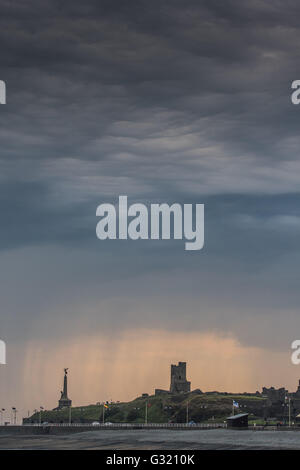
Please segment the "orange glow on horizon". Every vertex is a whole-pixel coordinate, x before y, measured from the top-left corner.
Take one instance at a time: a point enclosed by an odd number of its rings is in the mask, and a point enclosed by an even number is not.
[[[191,381],[192,390],[198,388],[204,391],[214,390],[233,392],[254,392],[264,386],[284,386],[296,389],[298,369],[290,364],[290,359],[287,354],[241,345],[235,338],[214,333],[184,332],[174,332],[159,330],[136,329],[109,335],[102,333],[91,336],[83,336],[63,342],[51,341],[32,341],[24,345],[19,355],[23,362],[18,365],[19,371],[6,380],[1,381],[1,393],[4,398],[4,407],[13,400],[25,414],[42,405],[48,410],[57,406],[63,379],[63,367],[69,367],[69,396],[73,402],[73,406],[86,405],[106,400],[121,401],[131,400],[145,392],[153,394],[155,388],[169,389],[170,365],[179,361],[187,361],[187,379]]]

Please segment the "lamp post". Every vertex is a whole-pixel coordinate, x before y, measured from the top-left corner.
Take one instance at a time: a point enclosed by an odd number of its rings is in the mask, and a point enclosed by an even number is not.
[[[189,420],[189,401],[187,401],[186,408],[186,424],[188,424]]]
[[[99,402],[101,401],[97,402],[97,404],[99,407],[99,424],[101,421],[101,402]]]
[[[13,417],[13,418],[14,423],[12,424],[16,425],[16,421],[17,409],[14,407],[12,407]]]
[[[1,415],[1,425],[3,425],[3,413],[5,410],[3,407],[0,411]]]
[[[38,411],[37,409],[34,409],[33,412],[34,416]]]
[[[145,424],[149,423],[148,422],[148,402],[146,399],[145,406]]]
[[[102,416],[103,420],[102,419],[103,422],[103,426],[105,423],[105,402],[103,402],[103,418]]]
[[[40,406],[39,418],[39,422],[40,426],[41,424],[42,418],[41,420],[42,416],[42,412],[44,409],[44,407]]]
[[[291,400],[290,395],[288,398],[286,395],[285,400],[286,402],[287,400],[288,408],[288,426],[291,427]]]

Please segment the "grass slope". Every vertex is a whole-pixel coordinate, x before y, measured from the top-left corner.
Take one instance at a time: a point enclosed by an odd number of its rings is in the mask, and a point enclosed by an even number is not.
[[[177,395],[164,394],[156,396],[143,397],[139,397],[130,402],[113,403],[108,405],[108,409],[105,409],[105,422],[122,423],[122,422],[135,423],[141,423],[145,422],[145,414],[147,405],[148,417],[148,422],[157,423],[177,422],[178,423],[186,422],[187,410],[188,407],[189,419],[198,422],[222,421],[232,413],[232,401],[234,400],[238,402],[240,406],[238,412],[245,412],[250,413],[251,418],[262,417],[263,404],[265,403],[265,398],[248,394],[239,395],[235,394],[205,393],[201,394],[190,393]],[[72,407],[71,414],[72,422],[81,423],[90,423],[94,421],[103,421],[103,405],[88,405],[88,406]],[[65,423],[69,422],[69,409],[61,409],[63,410],[42,411],[41,416],[41,422]],[[39,422],[41,413],[37,412],[29,418],[24,420],[24,422]]]

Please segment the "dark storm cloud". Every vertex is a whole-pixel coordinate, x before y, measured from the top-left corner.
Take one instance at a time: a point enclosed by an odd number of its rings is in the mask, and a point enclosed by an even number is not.
[[[0,78],[7,81],[7,105],[0,108],[0,193],[2,266],[12,274],[3,286],[2,301],[10,315],[4,323],[12,337],[38,324],[40,332],[47,321],[57,335],[56,321],[65,327],[71,315],[75,329],[84,309],[87,320],[83,327],[93,329],[99,324],[112,327],[134,324],[180,328],[215,328],[233,330],[247,343],[262,343],[254,317],[266,322],[271,315],[282,333],[282,312],[290,311],[291,329],[286,332],[283,343],[297,325],[295,313],[299,298],[298,289],[291,280],[296,276],[299,226],[299,109],[290,103],[291,81],[299,77],[299,4],[295,1],[225,1],[101,1],[84,2],[30,1],[0,1],[0,35],[1,57]],[[95,209],[103,201],[116,202],[117,195],[128,194],[132,201],[206,202],[206,251],[193,257],[187,255],[181,246],[101,244],[95,239]],[[272,345],[273,330],[265,341]],[[168,296],[171,289],[175,290],[173,302]],[[11,266],[19,271],[15,281]],[[24,326],[17,333],[15,323]],[[183,308],[186,313],[184,323],[181,315]],[[16,285],[20,295],[14,296]]]
[[[282,156],[278,141],[281,136],[295,137],[297,122],[296,110],[291,110],[288,97],[290,81],[296,74],[296,66],[298,30],[284,19],[280,28],[281,16],[276,9],[260,3],[251,8],[230,2],[226,11],[219,3],[191,2],[188,7],[183,7],[182,2],[157,2],[154,9],[144,2],[90,2],[86,5],[75,2],[59,8],[55,1],[41,5],[32,4],[32,17],[25,17],[30,5],[17,4],[3,6],[2,27],[0,35],[2,46],[2,71],[10,86],[10,104],[13,116],[5,116],[10,131],[6,137],[10,144],[9,155],[22,156],[28,152],[38,158],[74,156],[80,160],[111,158],[116,152],[138,157],[134,163],[138,177],[143,178],[146,172],[145,159],[158,157],[167,163],[163,178],[172,163],[180,168],[173,146],[166,155],[166,146],[173,140],[179,158],[186,161],[188,177],[194,179],[194,167],[190,168],[187,151],[192,152],[197,164],[210,156],[199,154],[199,148],[212,151],[218,142],[222,147],[219,151],[232,154],[243,161],[252,157],[251,152],[257,153],[260,160],[268,157]],[[11,148],[12,129],[18,134],[22,152],[16,140]],[[119,168],[131,166],[126,159],[118,162]],[[124,124],[116,137],[115,129],[116,123]],[[179,145],[185,137],[190,141],[188,146]],[[214,170],[214,162],[209,162],[208,169]],[[283,125],[283,111],[288,121]],[[149,142],[141,149],[146,136]],[[291,8],[290,16],[292,20],[295,9]],[[205,168],[199,168],[206,178]],[[216,155],[217,165],[221,156]],[[224,188],[219,184],[219,193]]]

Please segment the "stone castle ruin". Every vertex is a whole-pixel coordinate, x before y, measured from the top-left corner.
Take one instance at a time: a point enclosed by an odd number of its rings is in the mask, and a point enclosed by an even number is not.
[[[179,362],[178,365],[171,365],[171,375],[170,392],[174,394],[179,393],[183,393],[190,392],[191,386],[191,382],[186,380],[186,362]]]
[[[178,362],[177,366],[173,364],[171,366],[171,370],[170,387],[169,391],[160,389],[155,389],[155,395],[166,393],[177,394],[183,393],[187,393],[191,391],[191,382],[186,380],[186,362]]]

